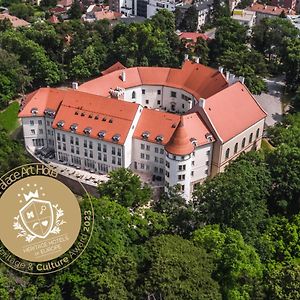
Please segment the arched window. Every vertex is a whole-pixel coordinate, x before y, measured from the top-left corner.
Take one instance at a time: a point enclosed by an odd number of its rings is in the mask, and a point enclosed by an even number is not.
[[[246,147],[245,146],[246,138],[243,138],[242,143],[242,148]]]
[[[136,92],[134,90],[132,93],[132,99],[135,99],[136,97]]]
[[[251,143],[253,139],[253,133],[251,133],[249,137],[249,143]]]
[[[225,154],[225,159],[228,159],[229,158],[230,150],[228,147]]]
[[[234,153],[237,153],[238,149],[238,143],[236,143],[234,149]]]
[[[259,137],[260,129],[258,128],[256,132],[256,138],[258,138]]]

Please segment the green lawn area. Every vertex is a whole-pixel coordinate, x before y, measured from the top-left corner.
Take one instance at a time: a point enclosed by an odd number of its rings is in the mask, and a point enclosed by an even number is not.
[[[4,128],[8,133],[12,133],[19,125],[18,121],[18,117],[17,117],[19,109],[19,104],[16,102],[14,102],[10,104],[7,109],[0,113],[0,127]]]

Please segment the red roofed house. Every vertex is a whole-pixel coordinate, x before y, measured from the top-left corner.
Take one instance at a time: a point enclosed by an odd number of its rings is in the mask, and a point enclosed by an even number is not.
[[[33,153],[36,149],[45,148],[54,152],[57,160],[61,163],[98,173],[106,173],[120,167],[130,168],[138,174],[142,174],[157,184],[164,186],[167,191],[170,186],[179,184],[184,197],[189,200],[195,186],[209,177],[223,171],[226,165],[242,153],[260,148],[266,115],[244,84],[232,76],[224,76],[223,72],[186,60],[181,69],[157,67],[140,67],[126,68],[119,63],[104,71],[102,76],[83,84],[76,90],[62,90],[51,88],[42,88],[27,96],[19,116],[22,120],[26,148]]]
[[[256,22],[258,23],[264,18],[271,18],[278,17],[283,13],[286,15],[294,15],[295,13],[296,12],[291,9],[274,6],[273,6],[257,3],[258,2],[254,3],[250,6],[245,9],[246,10],[256,12]]]
[[[210,41],[210,39],[206,34],[194,32],[182,32],[178,34],[179,39],[183,41],[185,41],[185,46],[188,47],[186,48],[195,46],[196,43],[199,38],[204,40],[206,41]]]
[[[3,20],[9,20],[12,25],[13,28],[23,27],[27,27],[30,26],[30,23],[22,19],[20,19],[7,13],[2,13],[4,14],[0,14],[0,21]]]

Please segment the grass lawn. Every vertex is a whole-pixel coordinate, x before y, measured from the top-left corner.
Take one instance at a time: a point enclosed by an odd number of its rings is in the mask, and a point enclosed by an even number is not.
[[[19,104],[16,102],[14,102],[10,104],[7,109],[0,113],[0,127],[3,127],[8,133],[12,133],[19,125],[18,121],[18,117],[17,117],[19,109]]]

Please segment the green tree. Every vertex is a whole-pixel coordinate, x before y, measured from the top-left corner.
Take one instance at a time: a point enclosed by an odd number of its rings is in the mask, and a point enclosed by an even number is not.
[[[78,0],[75,0],[72,5],[70,9],[68,10],[68,14],[71,19],[80,19],[82,15],[82,13],[80,3]]]
[[[192,242],[183,239],[178,236],[165,235],[153,238],[150,242],[146,243],[145,247],[146,253],[145,257],[146,261],[144,265],[148,267],[145,271],[145,286],[142,291],[146,291],[146,296],[155,295],[156,298],[162,297],[166,299],[221,299],[218,284],[211,277],[214,267],[211,258],[203,248],[194,246]]]
[[[199,223],[218,224],[223,228],[228,226],[238,230],[241,232],[246,241],[252,241],[257,236],[259,224],[265,219],[267,212],[267,197],[270,189],[271,183],[270,175],[263,157],[259,154],[254,152],[243,155],[237,160],[233,162],[226,168],[224,172],[219,174],[204,184],[198,187],[194,194],[194,203]]]
[[[15,3],[17,4],[12,4],[9,9],[10,13],[11,14],[18,17],[19,18],[27,20],[34,15],[34,9],[31,5],[23,3]]]
[[[82,55],[83,60],[84,60],[87,67],[91,75],[97,75],[99,74],[99,70],[100,62],[99,58],[95,50],[95,47],[91,46],[93,45],[89,45],[84,51]]]
[[[200,60],[199,61],[201,64],[208,65],[209,59],[209,48],[207,43],[208,42],[201,38],[198,38],[194,48],[194,54],[199,57]]]
[[[84,59],[82,55],[76,55],[72,60],[69,67],[69,77],[72,79],[77,80],[81,80],[87,78],[91,76],[91,74],[89,70],[89,67],[87,63]]]
[[[254,295],[257,294],[258,284],[261,281],[263,273],[263,268],[258,255],[253,247],[245,243],[241,234],[236,230],[229,228],[222,232],[218,225],[208,225],[194,232],[193,239],[195,245],[205,249],[209,254],[213,254],[217,267],[215,275],[222,289],[222,294],[225,299],[255,299]]]
[[[270,197],[269,204],[272,212],[289,215],[300,213],[300,147],[292,147],[282,144],[273,151],[267,156],[267,162],[268,162],[273,184],[272,183],[273,188]]]
[[[45,8],[54,7],[57,5],[58,0],[42,0],[40,4],[41,7],[47,7]]]
[[[185,13],[180,25],[180,29],[185,31],[192,32],[196,31],[198,26],[198,12],[195,6],[193,5],[191,5],[187,10]]]
[[[123,206],[128,207],[134,208],[141,205],[145,204],[150,201],[151,197],[151,190],[149,186],[141,182],[139,176],[135,175],[130,169],[120,168],[109,173],[109,180],[105,183],[99,185],[98,190],[101,197],[105,196],[109,197],[112,201],[115,201]]]

